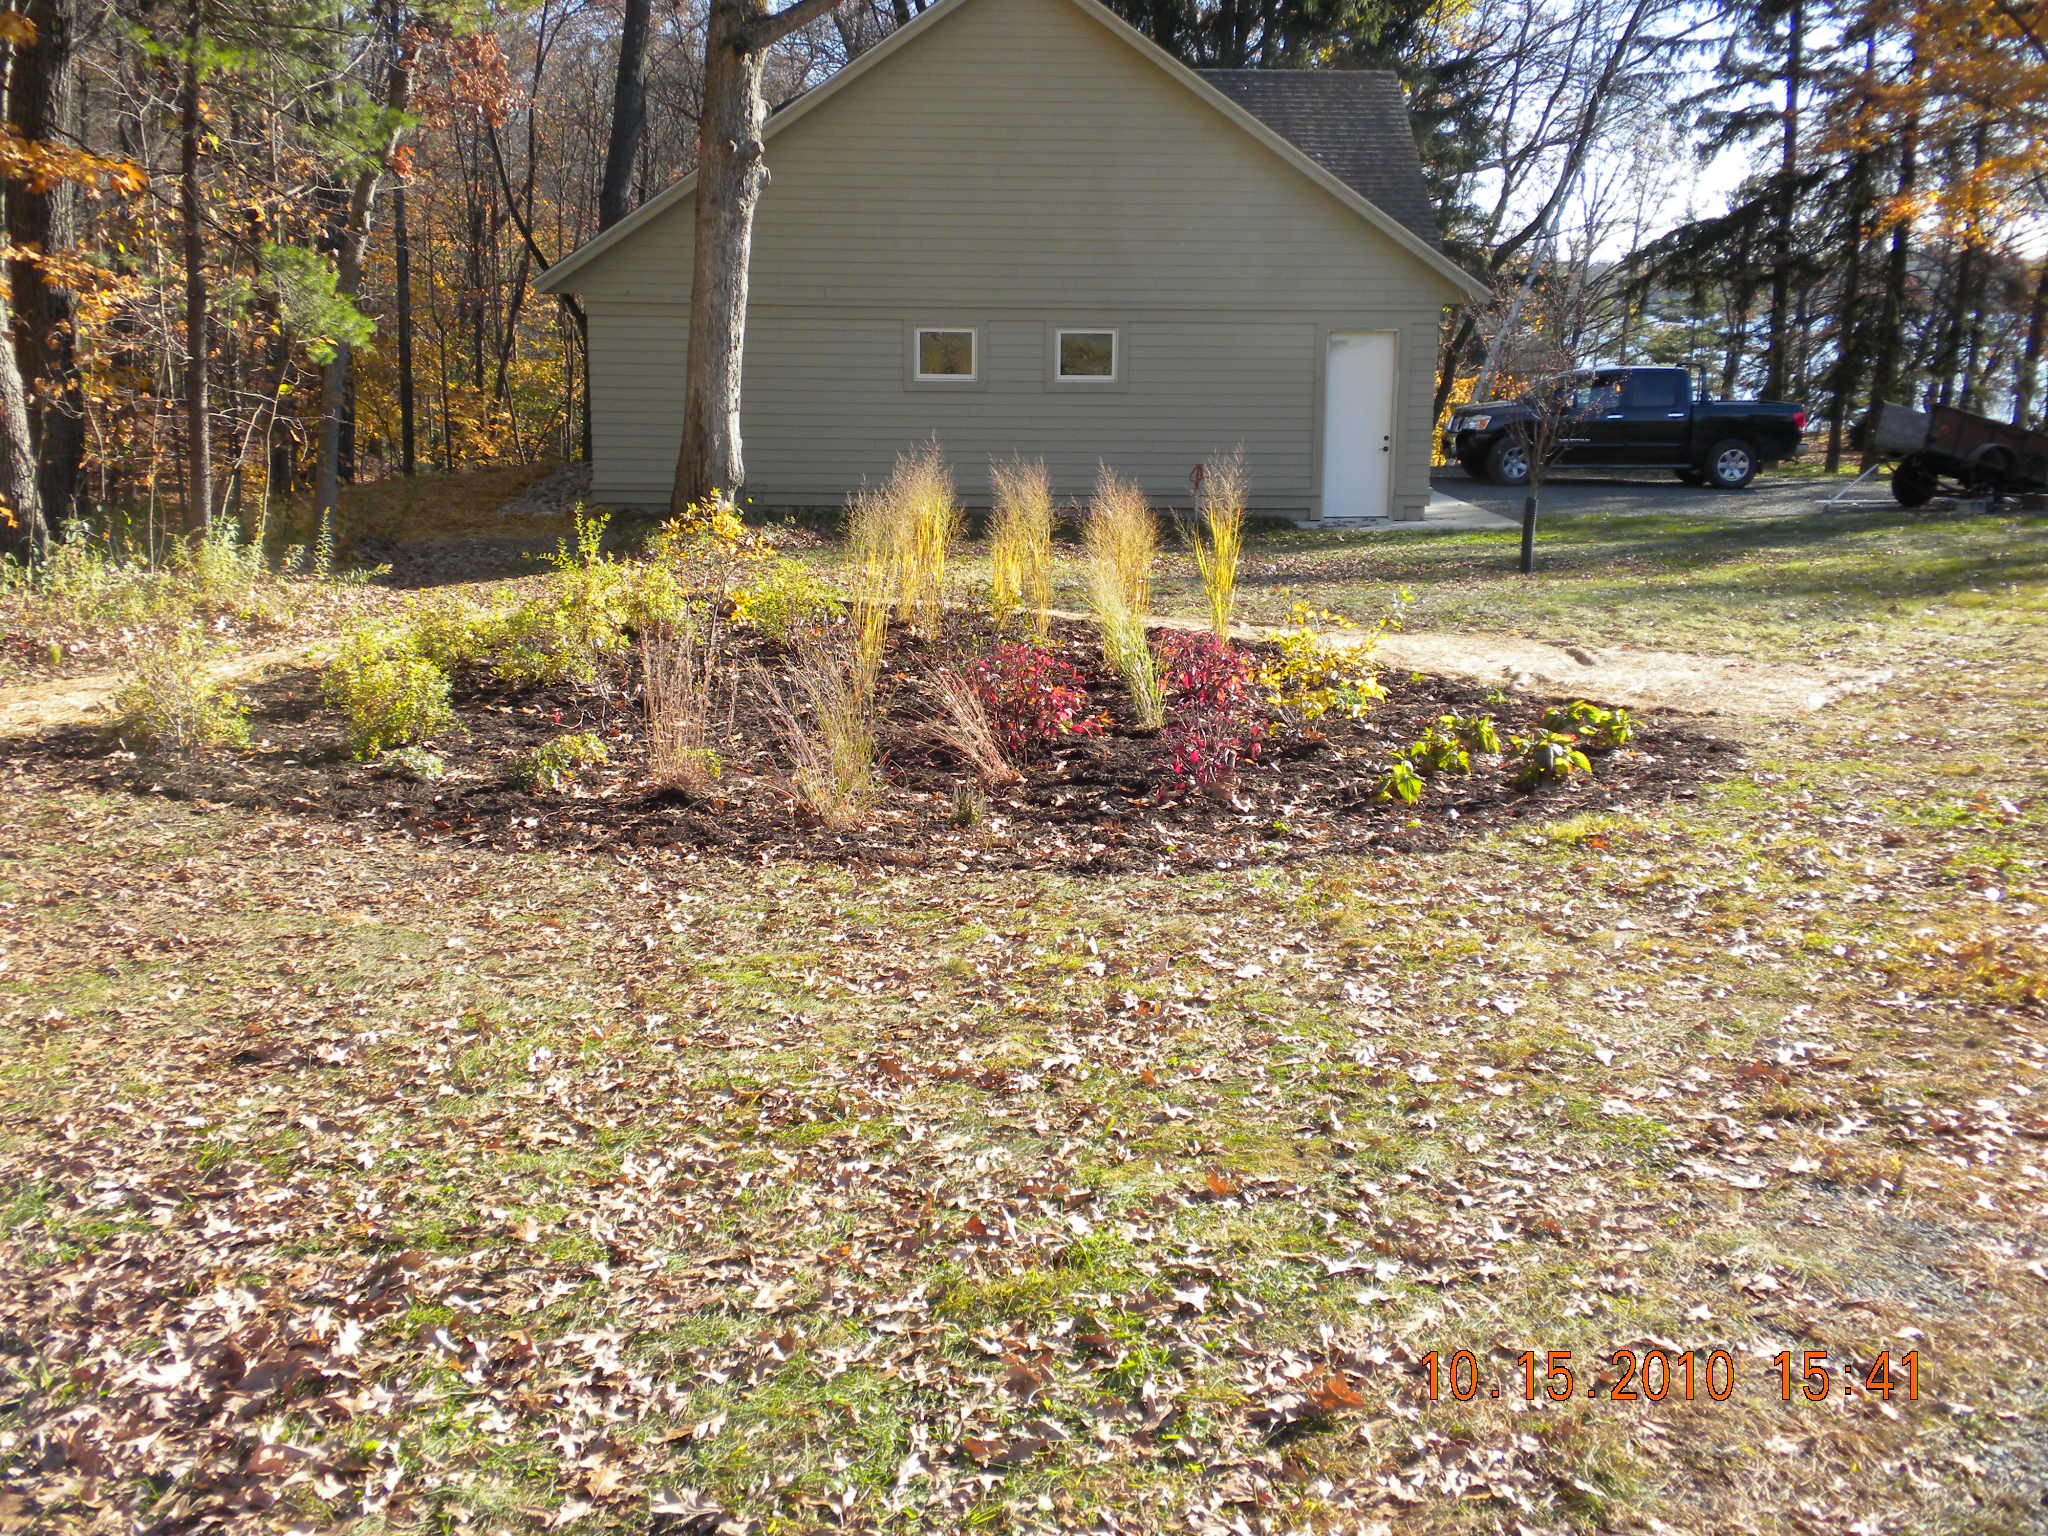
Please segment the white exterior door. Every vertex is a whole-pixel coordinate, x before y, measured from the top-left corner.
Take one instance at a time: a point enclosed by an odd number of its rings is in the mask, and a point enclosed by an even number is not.
[[[1328,336],[1324,386],[1321,517],[1327,521],[1389,516],[1397,369],[1397,335],[1390,332],[1340,332]]]

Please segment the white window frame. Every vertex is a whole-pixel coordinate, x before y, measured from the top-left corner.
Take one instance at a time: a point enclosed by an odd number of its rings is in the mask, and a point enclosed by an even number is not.
[[[1104,325],[1066,325],[1054,327],[1050,362],[1053,382],[1058,386],[1089,387],[1106,387],[1121,384],[1123,375],[1124,361],[1120,327]],[[1063,337],[1068,334],[1107,335],[1111,338],[1111,372],[1106,375],[1066,375],[1061,370]]]
[[[911,380],[916,384],[966,386],[979,383],[981,379],[981,330],[977,325],[935,324],[914,324],[911,329]],[[971,368],[967,374],[940,373],[929,374],[922,371],[922,337],[926,334],[955,334],[966,333],[970,338]]]

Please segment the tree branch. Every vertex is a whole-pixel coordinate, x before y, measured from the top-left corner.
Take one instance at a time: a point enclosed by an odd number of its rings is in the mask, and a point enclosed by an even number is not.
[[[1996,11],[2014,26],[2044,62],[2048,62],[2048,45],[2015,7],[2001,0],[1994,7]]]
[[[762,34],[764,45],[778,41],[834,10],[843,0],[798,0],[798,3],[766,17]]]
[[[507,211],[532,260],[544,270],[552,264],[538,245],[528,221],[521,216],[505,164],[495,125],[485,122],[486,137],[501,188],[505,197]],[[572,293],[558,292],[553,295],[581,328],[586,321],[580,304]]]

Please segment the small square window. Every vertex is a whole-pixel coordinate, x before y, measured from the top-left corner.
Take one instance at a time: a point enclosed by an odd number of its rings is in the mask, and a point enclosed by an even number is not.
[[[977,332],[972,329],[918,328],[915,333],[916,353],[915,378],[920,381],[960,380],[973,381],[977,376]]]
[[[1057,337],[1057,374],[1061,380],[1085,380],[1114,381],[1117,377],[1117,332],[1113,330],[1077,330],[1059,330]]]

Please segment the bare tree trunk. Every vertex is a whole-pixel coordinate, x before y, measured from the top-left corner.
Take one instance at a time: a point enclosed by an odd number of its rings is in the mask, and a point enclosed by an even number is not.
[[[544,269],[554,264],[539,245],[530,222],[522,214],[514,197],[496,129],[486,124],[485,135],[497,176],[498,187],[503,191],[509,216],[524,248],[536,265]],[[587,316],[572,293],[558,292],[555,296],[563,313],[571,319],[582,354],[585,405],[580,437],[581,457],[585,463],[591,460],[591,424],[589,406],[589,361]]]
[[[19,258],[10,264],[16,357],[27,400],[39,469],[40,502],[46,518],[63,518],[76,500],[86,441],[84,403],[75,354],[75,295],[49,278],[42,262]],[[73,0],[27,0],[24,9],[35,30],[34,44],[14,50],[7,81],[7,120],[29,141],[41,143],[70,137],[75,93]],[[43,254],[68,251],[76,244],[76,188],[66,181],[44,188],[25,182],[8,189],[5,226],[9,240],[17,248]]]
[[[185,389],[187,424],[187,520],[189,527],[204,528],[211,522],[211,473],[210,406],[208,393],[209,323],[199,172],[199,142],[202,129],[200,49],[204,31],[204,0],[191,0],[180,116],[180,209],[183,228],[187,355]]]
[[[337,256],[336,294],[352,300],[358,291],[373,219],[375,199],[384,169],[397,150],[404,130],[403,116],[409,100],[410,64],[394,37],[385,97],[386,126],[383,144],[356,178]],[[351,352],[346,343],[337,342],[332,359],[323,368],[314,512],[319,518],[332,514],[338,503],[344,417],[348,405]]]
[[[400,417],[401,471],[408,479],[416,474],[416,404],[413,371],[414,324],[411,288],[411,244],[405,184],[401,181],[394,187],[393,198],[397,388]]]
[[[716,490],[735,495],[745,480],[740,432],[741,364],[754,213],[767,178],[760,135],[765,116],[760,11],[745,0],[712,0],[708,22],[697,174],[690,329],[687,351],[685,421],[670,508],[676,512]]]
[[[766,49],[776,40],[830,10],[838,0],[806,0],[771,16],[757,0],[711,0],[707,29],[695,199],[695,235],[683,434],[671,504],[678,511],[716,490],[734,495],[745,481],[740,432],[741,365],[754,214],[768,177],[760,134],[766,116],[762,80]]]
[[[628,214],[632,179],[645,121],[646,59],[652,0],[625,0],[612,117],[598,201],[598,228],[602,231]]]
[[[1875,333],[1879,344],[1873,361],[1871,394],[1874,408],[1887,402],[1899,388],[1904,341],[1902,327],[1911,262],[1911,228],[1909,219],[1895,216],[1886,263],[1884,289]],[[1917,121],[1909,119],[1901,137],[1896,193],[1899,206],[1907,206],[1917,183]],[[1863,446],[1861,467],[1867,471],[1877,462],[1876,446],[1867,439]]]
[[[1764,398],[1776,400],[1788,399],[1791,386],[1789,357],[1792,339],[1791,282],[1793,259],[1793,230],[1797,203],[1796,182],[1799,160],[1800,93],[1804,66],[1805,18],[1802,0],[1793,0],[1787,14],[1788,48],[1784,81],[1783,131],[1776,216],[1772,240],[1769,327],[1766,342]]]
[[[2044,257],[2038,274],[2015,385],[2013,424],[2020,426],[2028,425],[2040,385],[2040,365],[2044,344],[2048,344],[2048,257]]]
[[[1830,475],[1839,471],[1848,417],[1859,389],[1863,352],[1863,319],[1862,270],[1868,212],[1868,200],[1864,169],[1860,162],[1851,172],[1851,205],[1847,215],[1849,225],[1835,357],[1827,380],[1830,399],[1830,422],[1825,468]]]

